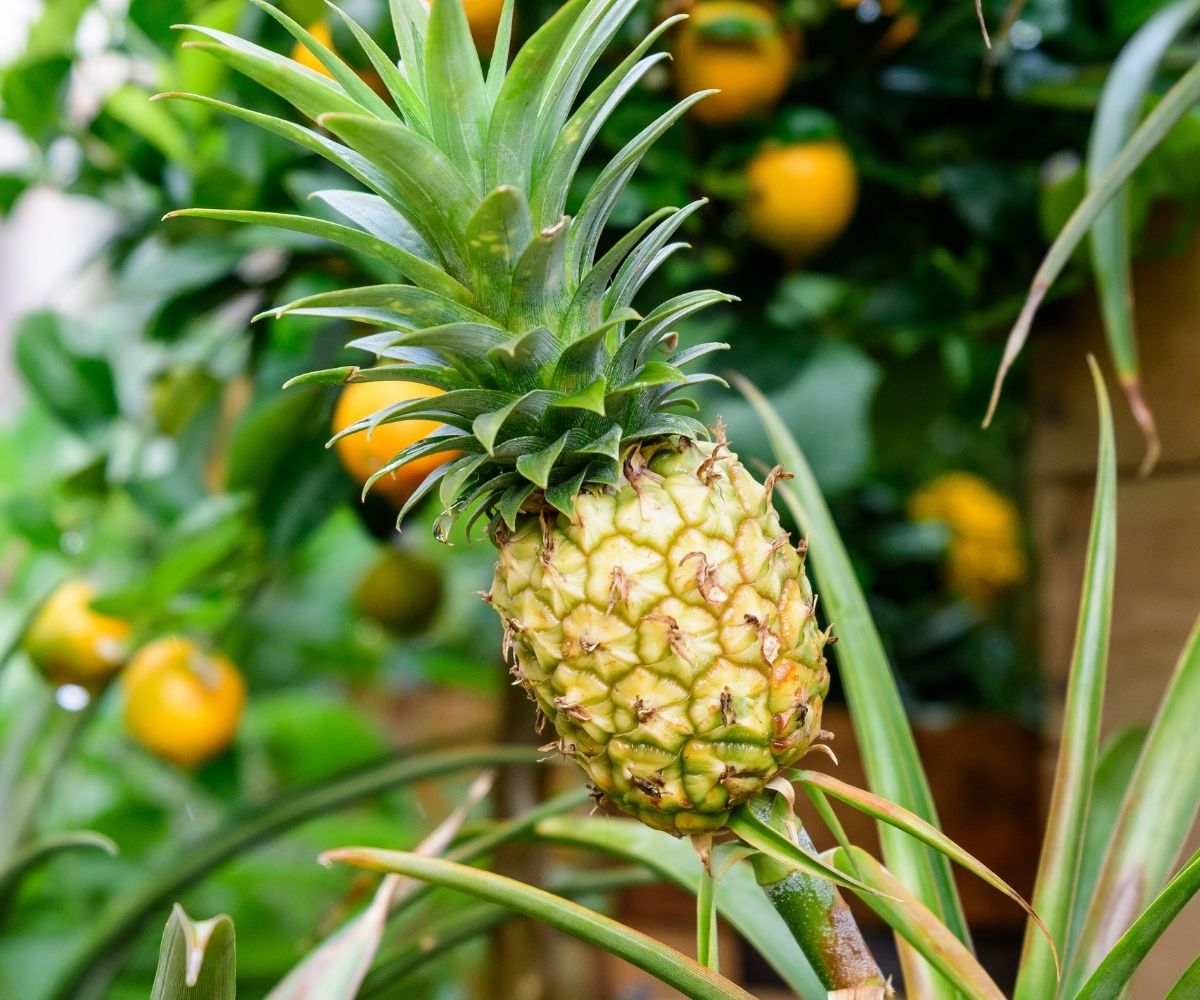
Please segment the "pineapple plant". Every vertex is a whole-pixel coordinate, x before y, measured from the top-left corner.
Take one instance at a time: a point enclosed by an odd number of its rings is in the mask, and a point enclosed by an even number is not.
[[[817,741],[828,675],[802,548],[793,547],[771,503],[779,468],[757,482],[723,438],[687,412],[689,386],[718,377],[683,369],[726,344],[678,345],[677,324],[732,297],[707,289],[633,308],[643,283],[681,244],[672,238],[702,203],[660,209],[605,248],[605,223],[647,149],[709,91],[687,96],[634,137],[599,173],[573,218],[564,212],[581,158],[614,107],[664,55],[646,52],[680,17],[659,24],[581,101],[582,87],[634,5],[634,0],[570,0],[508,61],[513,5],[507,3],[485,71],[459,0],[399,0],[391,5],[399,63],[337,7],[386,87],[389,101],[375,93],[320,40],[278,9],[257,0],[319,62],[325,74],[210,27],[198,45],[289,101],[315,128],[193,95],[174,95],[214,106],[312,149],[343,168],[364,190],[319,191],[317,199],[343,220],[198,208],[175,213],[272,225],[325,237],[391,265],[400,281],[312,295],[271,312],[342,319],[378,329],[350,343],[374,356],[370,363],[305,374],[294,381],[346,384],[380,381],[415,382],[438,392],[393,403],[342,428],[334,441],[408,421],[434,421],[439,429],[408,444],[371,475],[368,486],[415,464],[438,462],[406,500],[399,517],[435,491],[441,507],[437,533],[483,521],[499,556],[489,600],[504,624],[504,653],[556,738],[549,745],[578,762],[595,791],[651,826],[679,835],[711,832]]]

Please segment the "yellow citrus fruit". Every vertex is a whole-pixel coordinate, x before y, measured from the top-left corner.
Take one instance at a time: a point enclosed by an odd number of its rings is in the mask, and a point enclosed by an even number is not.
[[[833,139],[764,147],[746,167],[749,192],[746,208],[748,228],[755,238],[791,258],[805,258],[824,248],[842,232],[852,217],[857,201],[857,176],[854,164],[845,145]]]
[[[328,70],[303,42],[297,41],[292,49],[291,58],[302,65],[322,75],[332,78],[332,74]],[[332,50],[333,44],[332,33],[327,23],[323,19],[308,25],[308,32],[321,44]]]
[[[1026,561],[1020,542],[1020,518],[1015,504],[979,477],[967,472],[957,471],[939,476],[913,495],[909,503],[909,517],[915,521],[940,521],[950,532],[946,571],[949,588],[981,606],[986,606],[1003,591],[1021,580],[1026,573]]]
[[[462,0],[472,37],[478,50],[489,53],[494,45],[503,7],[502,0]]]
[[[127,642],[131,627],[126,621],[93,611],[90,606],[94,593],[92,586],[85,580],[75,578],[58,587],[37,613],[24,638],[24,648],[35,665],[54,685],[75,684],[89,688],[99,687],[120,669],[128,656]]]
[[[245,683],[238,669],[225,657],[206,652],[189,640],[173,637],[153,641],[137,652],[121,677],[125,695],[124,721],[128,730],[139,743],[154,754],[184,767],[194,767],[226,749],[234,739],[246,700]]]
[[[680,30],[674,50],[674,72],[676,87],[681,96],[713,88],[721,92],[709,96],[694,106],[691,113],[697,120],[710,124],[726,124],[771,107],[784,94],[793,73],[795,60],[792,48],[771,11],[747,0],[708,0],[697,4]]]
[[[441,425],[432,420],[405,420],[378,425],[372,433],[362,431],[340,438],[335,447],[343,465],[356,481],[363,483],[407,446],[425,437]],[[438,395],[441,390],[420,384],[400,381],[378,381],[351,384],[344,389],[334,412],[333,429],[335,434],[352,424],[382,409],[404,401]],[[397,505],[404,504],[429,473],[459,453],[439,453],[418,460],[377,481],[371,491],[383,495]]]

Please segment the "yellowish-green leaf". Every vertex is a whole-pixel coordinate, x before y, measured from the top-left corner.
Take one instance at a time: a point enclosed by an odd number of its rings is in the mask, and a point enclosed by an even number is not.
[[[364,848],[346,848],[326,853],[323,857],[327,862],[339,861],[374,870],[391,872],[460,891],[503,906],[543,922],[617,956],[649,973],[693,1000],[754,1000],[745,990],[657,940],[587,908],[546,891],[507,877],[440,859],[424,858],[410,853]]]

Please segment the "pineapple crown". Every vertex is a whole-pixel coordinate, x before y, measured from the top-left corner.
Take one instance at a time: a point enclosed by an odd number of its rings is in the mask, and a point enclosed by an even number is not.
[[[715,375],[683,373],[685,364],[728,345],[711,342],[679,350],[674,324],[730,296],[711,290],[681,294],[639,315],[631,305],[642,284],[682,244],[671,238],[702,202],[656,211],[601,253],[604,224],[649,147],[707,92],[685,98],[634,136],[601,170],[573,219],[564,214],[568,189],[585,153],[614,107],[666,53],[645,53],[678,16],[659,24],[578,104],[583,85],[637,0],[568,0],[508,61],[514,0],[506,0],[493,54],[484,72],[460,0],[389,0],[399,59],[395,63],[360,25],[331,3],[379,75],[390,103],[301,25],[263,0],[253,0],[314,54],[327,71],[325,75],[229,33],[188,25],[208,38],[193,42],[288,101],[320,130],[197,95],[169,94],[211,106],[293,141],[338,165],[367,190],[324,190],[313,195],[347,222],[277,213],[194,209],[172,214],[270,225],[328,239],[391,267],[403,281],[301,297],[268,313],[334,317],[382,329],[349,344],[377,355],[375,368],[342,367],[301,375],[294,382],[344,383],[394,379],[428,384],[444,392],[390,406],[343,429],[339,437],[403,419],[435,420],[443,429],[403,449],[365,485],[425,455],[460,453],[428,475],[399,514],[436,488],[441,492],[443,534],[461,516],[499,515],[511,528],[532,497],[570,515],[575,496],[584,488],[618,486],[625,456],[640,443],[671,436],[707,438],[701,421],[670,409],[696,405],[679,391]]]

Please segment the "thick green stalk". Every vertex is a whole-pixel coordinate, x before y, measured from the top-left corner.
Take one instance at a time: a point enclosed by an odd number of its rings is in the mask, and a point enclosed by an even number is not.
[[[803,951],[827,990],[886,985],[886,979],[875,961],[851,912],[835,886],[829,882],[790,868],[763,853],[755,853],[751,860],[757,881]],[[781,834],[791,836],[784,818],[775,809],[755,810],[759,816]],[[793,820],[793,829],[800,845],[812,853],[816,853],[811,839],[798,820]]]

